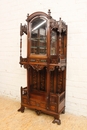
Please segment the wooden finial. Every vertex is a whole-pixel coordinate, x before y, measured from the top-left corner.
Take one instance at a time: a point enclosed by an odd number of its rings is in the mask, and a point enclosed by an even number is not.
[[[28,21],[29,15],[30,14],[27,14],[27,18],[26,21]]]
[[[48,11],[48,14],[50,17],[51,13],[50,8]]]
[[[29,16],[29,14],[27,14],[27,19]]]

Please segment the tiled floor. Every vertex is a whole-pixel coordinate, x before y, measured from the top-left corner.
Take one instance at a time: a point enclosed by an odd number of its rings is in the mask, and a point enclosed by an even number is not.
[[[0,95],[0,130],[87,130],[87,118],[82,116],[75,116],[71,114],[65,113],[66,114],[61,114],[60,118],[61,120],[61,125],[54,124],[52,123],[53,119],[53,117],[48,115],[42,114],[38,116],[35,112],[36,111],[34,111],[27,109],[26,109],[24,113],[19,112],[17,111],[20,107],[20,102],[19,102],[15,100],[4,97],[1,97]]]

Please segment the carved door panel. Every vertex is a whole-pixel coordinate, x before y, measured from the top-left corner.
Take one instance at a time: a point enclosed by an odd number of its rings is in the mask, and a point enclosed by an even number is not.
[[[31,76],[30,74],[31,80],[30,79],[31,84],[30,82],[31,86],[31,90],[35,89],[36,90],[46,91],[46,68],[44,67],[43,69],[38,71],[31,67]]]
[[[57,67],[55,70],[50,72],[50,92],[55,93],[61,93],[63,90],[63,83],[64,77],[63,79],[64,75],[64,73],[65,72],[61,71],[62,72],[58,71]]]

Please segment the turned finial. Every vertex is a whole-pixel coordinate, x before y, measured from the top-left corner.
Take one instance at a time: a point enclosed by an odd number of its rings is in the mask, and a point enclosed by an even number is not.
[[[29,16],[29,12],[27,15],[27,19]]]
[[[30,14],[27,14],[27,18],[26,21],[28,21],[29,15]]]
[[[50,17],[51,13],[50,8],[48,11],[48,14]]]

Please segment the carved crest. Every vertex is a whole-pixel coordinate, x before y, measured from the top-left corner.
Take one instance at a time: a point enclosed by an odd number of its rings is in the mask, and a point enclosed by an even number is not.
[[[29,65],[33,67],[32,68],[38,71],[43,69],[45,66],[44,65],[32,64],[34,65]]]
[[[57,21],[53,19],[50,20],[50,24],[51,30],[54,29],[56,29],[59,33],[64,32],[67,30],[67,26],[66,25],[61,19],[60,17],[59,21]]]

